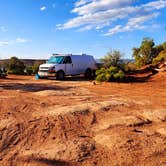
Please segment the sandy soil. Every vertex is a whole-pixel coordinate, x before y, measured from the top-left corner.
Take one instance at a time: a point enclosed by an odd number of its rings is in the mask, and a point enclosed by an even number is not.
[[[104,83],[100,84],[78,78],[68,78],[64,81],[50,80],[36,80],[31,76],[9,76],[5,79],[0,79],[0,165],[3,166],[134,166],[162,166],[166,165],[166,74],[162,72],[145,80],[131,83]]]

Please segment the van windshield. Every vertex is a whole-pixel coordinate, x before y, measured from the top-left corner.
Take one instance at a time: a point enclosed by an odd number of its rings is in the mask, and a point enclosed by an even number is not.
[[[51,59],[48,59],[47,63],[56,64],[61,64],[64,58],[64,56],[53,56],[51,57],[49,58]]]

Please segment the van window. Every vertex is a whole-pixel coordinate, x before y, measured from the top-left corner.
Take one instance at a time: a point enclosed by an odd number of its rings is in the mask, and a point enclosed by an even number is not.
[[[56,64],[61,64],[64,58],[63,56],[54,56],[50,57],[50,58],[47,62],[47,63]]]
[[[65,58],[63,63],[66,64],[71,64],[72,62],[71,58],[72,57],[69,56],[65,57]]]

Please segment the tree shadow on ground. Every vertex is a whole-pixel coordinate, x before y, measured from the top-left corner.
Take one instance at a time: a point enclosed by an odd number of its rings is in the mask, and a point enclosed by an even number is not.
[[[154,75],[155,74],[148,74],[150,75],[138,77],[134,76],[129,76],[129,75],[121,82],[128,83],[143,83],[149,81],[150,77]]]
[[[35,92],[47,90],[67,90],[71,88],[73,88],[69,86],[65,86],[49,85],[43,84],[37,83],[39,84],[27,83],[23,84],[19,83],[7,83],[3,84],[4,83],[0,84],[0,88],[7,90],[19,90],[29,92]]]
[[[150,78],[158,73],[158,71],[154,69],[149,67],[150,68],[146,68],[141,70],[137,70],[127,74],[127,75],[123,82],[128,83],[132,82],[135,83],[141,83],[149,81]],[[136,75],[138,74],[139,76]]]
[[[154,74],[158,72],[155,70],[157,67],[158,66],[154,66],[150,65],[151,66],[147,66],[143,68],[138,70],[130,71],[129,74],[143,74],[151,72]]]

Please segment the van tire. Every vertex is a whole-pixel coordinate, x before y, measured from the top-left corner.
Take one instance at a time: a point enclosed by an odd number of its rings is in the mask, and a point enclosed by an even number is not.
[[[63,80],[65,76],[65,73],[61,70],[57,72],[57,74],[56,78],[59,80]]]
[[[85,77],[89,79],[91,79],[93,77],[93,73],[91,69],[89,68],[87,69],[86,69],[85,73]]]

